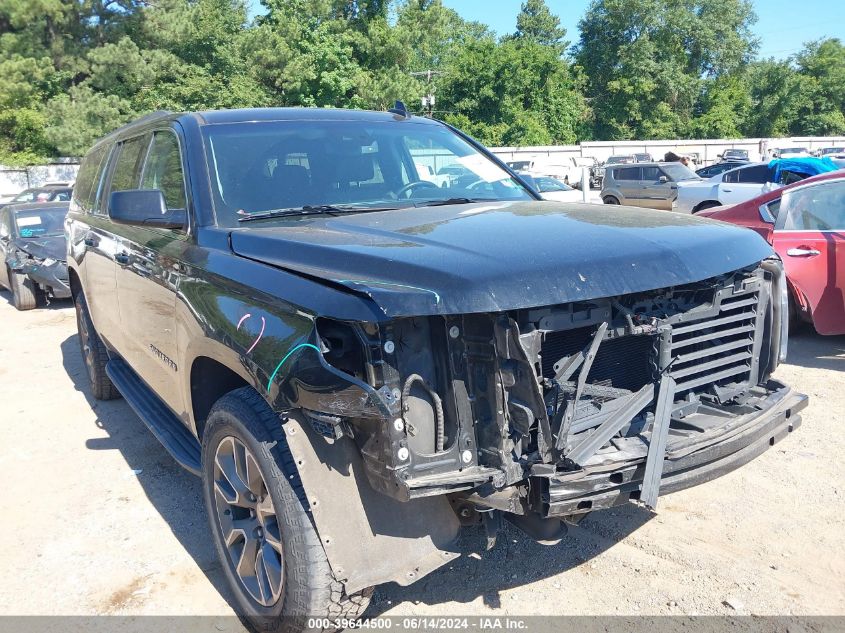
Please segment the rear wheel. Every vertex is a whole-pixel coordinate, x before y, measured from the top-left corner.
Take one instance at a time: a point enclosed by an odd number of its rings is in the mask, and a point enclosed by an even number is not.
[[[618,199],[616,197],[612,196],[607,196],[603,198],[603,200],[604,204],[613,205],[619,205],[620,203]]]
[[[237,602],[237,610],[254,626],[263,631],[300,631],[306,628],[307,618],[356,619],[366,609],[372,592],[371,588],[349,596],[333,576],[323,547],[307,511],[305,493],[286,443],[279,418],[253,388],[243,387],[221,398],[212,409],[204,429],[202,447],[202,470],[204,498],[216,549]]]
[[[9,270],[8,273],[14,308],[22,311],[34,309],[38,304],[38,297],[39,293],[33,281],[26,275]]]
[[[712,208],[718,207],[722,205],[716,201],[708,201],[700,204],[693,210],[693,214]]]
[[[108,376],[105,369],[109,358],[107,349],[94,328],[83,293],[79,292],[75,299],[75,307],[81,353],[88,373],[93,397],[99,400],[109,400],[119,398],[120,394]]]

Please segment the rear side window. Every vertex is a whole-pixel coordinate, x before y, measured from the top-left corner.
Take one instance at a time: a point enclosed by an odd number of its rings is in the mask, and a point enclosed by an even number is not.
[[[157,189],[163,192],[168,210],[186,209],[186,196],[180,149],[177,137],[172,132],[162,131],[154,134],[151,148],[148,153],[141,182],[141,189]]]
[[[78,172],[76,182],[73,191],[71,206],[71,211],[86,213],[91,213],[94,207],[103,160],[107,154],[108,146],[103,145],[89,152],[83,159]]]
[[[723,182],[728,183],[741,183],[764,184],[771,180],[770,171],[767,165],[760,165],[740,168],[727,172],[723,177]]]
[[[613,171],[615,180],[627,181],[640,180],[640,174],[641,170],[637,167],[630,167],[628,168],[618,168]]]

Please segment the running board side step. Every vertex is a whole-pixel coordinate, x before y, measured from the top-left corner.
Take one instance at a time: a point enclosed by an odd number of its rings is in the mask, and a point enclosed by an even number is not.
[[[184,425],[122,359],[111,359],[106,366],[106,373],[123,397],[152,433],[176,461],[185,469],[198,476],[201,472],[201,450],[199,442]]]

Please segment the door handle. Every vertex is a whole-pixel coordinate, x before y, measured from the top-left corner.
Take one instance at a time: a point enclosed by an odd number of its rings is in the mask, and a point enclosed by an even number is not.
[[[731,188],[723,188],[722,191],[729,193],[733,191]]]
[[[810,257],[817,256],[821,254],[818,250],[809,248],[805,248],[794,248],[787,250],[787,255],[793,257]]]
[[[125,266],[129,264],[129,254],[126,252],[122,252],[116,254],[114,258],[116,263],[120,264],[121,266]]]

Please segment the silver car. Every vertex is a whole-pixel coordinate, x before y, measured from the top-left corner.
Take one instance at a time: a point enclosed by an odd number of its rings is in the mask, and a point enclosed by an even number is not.
[[[644,163],[613,165],[607,165],[601,193],[601,198],[605,204],[618,204],[668,210],[672,209],[672,202],[677,194],[677,182],[700,179],[692,170],[677,162],[670,163]]]

